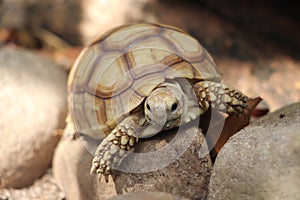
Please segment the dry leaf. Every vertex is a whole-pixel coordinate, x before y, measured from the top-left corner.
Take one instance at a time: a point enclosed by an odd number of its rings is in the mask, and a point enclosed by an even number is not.
[[[249,124],[251,115],[253,111],[258,104],[262,99],[258,97],[248,101],[247,103],[249,110],[245,110],[243,114],[238,116],[227,116],[223,114],[216,110],[211,110],[213,111],[204,117],[204,123],[200,122],[201,124],[206,124],[206,126],[202,126],[203,132],[206,133],[206,139],[213,159],[230,137],[243,128]],[[205,119],[207,122],[205,123]],[[214,119],[212,120],[209,119]]]

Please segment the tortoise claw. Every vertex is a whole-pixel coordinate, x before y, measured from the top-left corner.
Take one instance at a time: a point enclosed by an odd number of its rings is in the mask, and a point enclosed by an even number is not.
[[[106,182],[108,182],[108,177],[110,174],[113,167],[120,164],[123,158],[125,157],[128,150],[132,150],[134,145],[137,140],[137,138],[133,132],[133,130],[126,126],[119,125],[101,142],[97,149],[94,157],[92,162],[92,166],[90,172],[92,174],[100,174],[100,181],[102,176],[104,176]]]
[[[116,161],[120,159],[119,157],[119,153],[118,153],[120,150],[118,146],[114,144],[110,141],[102,141],[102,142],[97,149],[95,157],[94,157],[92,162],[92,166],[90,170],[90,174],[100,174],[100,179],[99,177],[100,181],[103,174],[106,181],[107,183],[108,181],[108,176],[110,175],[112,167],[113,161]]]

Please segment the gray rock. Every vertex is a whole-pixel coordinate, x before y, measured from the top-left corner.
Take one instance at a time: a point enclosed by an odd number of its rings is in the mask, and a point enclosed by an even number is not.
[[[33,183],[34,179],[41,176],[46,170],[50,166],[54,151],[60,137],[56,130],[64,127],[64,120],[66,113],[66,81],[67,75],[62,69],[52,62],[25,50],[7,49],[0,49],[0,134],[0,187],[10,187],[19,188]]]
[[[89,174],[90,169],[92,160],[92,156],[87,150],[80,139],[71,140],[70,138],[64,137],[60,142],[55,152],[55,155],[53,161],[53,171],[54,177],[60,188],[66,193],[67,199],[78,200],[86,199],[93,200],[106,200],[110,197],[116,194],[114,186],[112,179],[110,179],[109,183],[105,183],[103,179],[100,183],[97,176],[93,176]]]
[[[212,199],[216,200],[221,199],[275,199],[300,199],[300,113],[300,103],[296,103],[279,110],[260,119],[235,135],[228,141],[220,152],[213,167],[213,171],[209,187],[209,192],[208,199]]]
[[[186,125],[180,128],[178,134],[175,133],[179,130],[171,130],[166,132],[162,132],[156,136],[145,140],[140,140],[136,147],[135,152],[138,154],[131,154],[123,160],[121,166],[123,171],[115,170],[112,175],[115,182],[117,194],[123,194],[132,192],[151,191],[157,191],[170,193],[177,196],[193,199],[204,199],[206,196],[208,183],[212,166],[205,139],[201,131],[195,126]]]
[[[161,192],[138,192],[136,193],[131,193],[124,195],[119,195],[111,198],[108,200],[142,200],[140,199],[147,200],[187,200],[189,199],[177,197],[167,193]]]

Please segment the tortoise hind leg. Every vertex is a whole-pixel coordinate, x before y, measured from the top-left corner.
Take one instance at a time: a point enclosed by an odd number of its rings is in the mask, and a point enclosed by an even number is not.
[[[108,177],[110,174],[113,167],[119,165],[124,157],[125,158],[128,151],[133,151],[135,145],[138,141],[138,135],[143,128],[144,128],[143,124],[140,124],[141,120],[141,114],[137,113],[127,117],[115,127],[107,137],[103,139],[97,148],[92,163],[90,174],[96,173],[100,173],[100,180],[103,174],[104,177],[107,183],[108,181]]]
[[[220,111],[228,114],[238,116],[243,113],[246,108],[247,110],[247,102],[248,102],[250,98],[249,98],[241,92],[230,86],[221,83],[209,81],[203,81],[196,83],[194,86],[194,90],[198,98],[200,109],[202,109],[204,113],[210,106],[211,105],[216,108]]]

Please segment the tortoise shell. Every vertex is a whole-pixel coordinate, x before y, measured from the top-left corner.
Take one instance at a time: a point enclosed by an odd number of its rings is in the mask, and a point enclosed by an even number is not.
[[[209,53],[201,46],[197,40],[181,29],[166,25],[142,23],[118,27],[104,34],[91,44],[84,49],[72,68],[69,78],[69,89],[71,96],[73,117],[77,131],[97,139],[102,138],[106,135],[123,119],[135,109],[144,109],[140,105],[153,89],[168,79],[172,79],[181,77],[190,80],[212,80],[217,82],[221,82],[221,75],[217,67]]]

